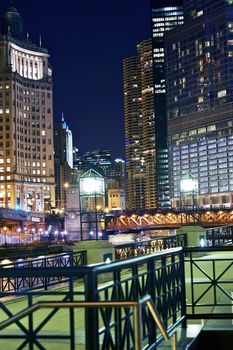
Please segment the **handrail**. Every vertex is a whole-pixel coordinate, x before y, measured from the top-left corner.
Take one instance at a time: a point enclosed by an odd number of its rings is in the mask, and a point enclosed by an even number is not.
[[[135,350],[142,350],[141,324],[141,313],[142,305],[146,304],[164,339],[167,341],[172,337],[172,350],[176,350],[177,346],[176,341],[176,331],[170,337],[160,317],[157,309],[150,295],[146,295],[138,301],[111,301],[89,302],[38,302],[32,306],[27,308],[6,320],[0,323],[0,331],[16,322],[40,309],[45,308],[92,308],[103,307],[110,308],[115,307],[119,308],[126,307],[132,307],[133,309],[135,332]]]

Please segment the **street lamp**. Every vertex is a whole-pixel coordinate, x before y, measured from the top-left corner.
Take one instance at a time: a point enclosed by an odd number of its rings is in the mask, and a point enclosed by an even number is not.
[[[66,244],[68,232],[66,231],[63,232],[64,236],[64,240]]]
[[[21,229],[19,226],[17,229],[17,231],[19,239],[19,246],[21,243],[20,234],[22,230]]]
[[[32,236],[33,242],[34,244],[34,240],[35,230],[36,232],[35,228],[32,228],[31,232],[32,230]]]
[[[39,232],[40,242],[42,240],[41,238],[42,232],[43,234],[43,229],[41,228],[39,228]]]
[[[198,193],[198,180],[191,174],[187,174],[181,178],[180,183],[181,209],[182,209],[184,203],[184,207],[187,206],[185,202],[186,198],[186,196],[190,196],[192,198],[191,203],[192,209],[194,213],[195,205],[195,195],[199,194]],[[197,202],[196,204],[196,209],[197,207]],[[184,201],[183,203],[183,199],[184,197]]]
[[[7,228],[5,225],[3,228],[4,233],[5,247],[7,246],[6,234]]]
[[[91,238],[98,240],[99,238],[98,231],[104,227],[104,220],[102,214],[103,209],[105,206],[105,184],[103,176],[98,174],[95,170],[91,169],[82,175],[79,182],[80,188],[80,206],[81,228],[81,240]],[[89,234],[93,231],[93,235]],[[85,233],[83,237],[84,231]]]

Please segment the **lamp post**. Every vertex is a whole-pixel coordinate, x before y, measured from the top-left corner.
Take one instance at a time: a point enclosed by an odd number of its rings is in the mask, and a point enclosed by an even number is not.
[[[32,238],[34,244],[34,240],[35,230],[36,232],[35,228],[32,228],[31,233],[32,231]]]
[[[64,236],[64,241],[66,244],[68,232],[66,231],[63,232]]]
[[[191,174],[186,174],[181,178],[180,183],[181,209],[185,209],[185,205],[186,207],[189,205],[186,205],[186,197],[188,196],[190,197],[191,195],[191,203],[192,211],[194,214],[195,208],[195,195],[199,194],[198,193],[198,180]],[[196,204],[196,210],[198,207],[196,202]],[[195,221],[195,215],[194,217],[194,223]],[[181,220],[182,218],[182,213],[181,215]],[[187,221],[187,216],[186,218],[186,223]],[[183,201],[184,198],[184,203]]]
[[[3,227],[4,235],[4,240],[5,248],[7,246],[7,242],[6,235],[7,227],[5,226]]]
[[[43,234],[43,229],[41,228],[39,228],[39,236],[40,242],[42,240],[41,238],[42,232]]]
[[[80,192],[80,202],[81,240],[86,239],[93,239],[98,240],[99,236],[98,232],[105,229],[105,226],[103,214],[103,209],[105,206],[105,185],[103,175],[98,174],[95,170],[91,169],[82,175],[79,182]],[[89,233],[93,231],[93,234]]]
[[[22,231],[20,227],[18,227],[17,230],[18,235],[19,239],[19,246],[21,244],[21,240],[20,235],[21,231]]]

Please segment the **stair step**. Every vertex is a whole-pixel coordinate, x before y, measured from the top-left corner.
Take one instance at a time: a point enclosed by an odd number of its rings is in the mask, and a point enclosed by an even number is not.
[[[190,345],[197,337],[200,333],[203,327],[203,325],[199,324],[190,324],[186,326],[188,327],[187,328],[183,328],[179,327],[177,330],[177,350],[183,350],[187,349]],[[158,350],[167,350],[172,348],[172,341],[171,339],[168,341],[163,341],[162,344],[157,347]]]

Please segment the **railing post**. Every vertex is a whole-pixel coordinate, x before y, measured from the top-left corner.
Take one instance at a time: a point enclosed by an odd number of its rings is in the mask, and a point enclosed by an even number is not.
[[[115,327],[115,343],[116,349],[122,349],[122,340],[121,342],[122,336],[122,325],[121,318],[122,312],[120,308],[116,309],[115,310],[114,317],[116,326]],[[115,300],[121,300],[122,298],[121,292],[119,287],[121,286],[117,284],[120,279],[120,271],[118,270],[113,272],[113,278],[115,286]]]
[[[71,350],[75,350],[75,319],[74,308],[70,308],[69,313],[70,331],[70,348]],[[70,278],[69,276],[69,294],[70,294],[69,298],[70,302],[73,302],[74,300],[74,280],[72,275]]]
[[[212,246],[215,246],[215,229],[211,229],[211,234]]]
[[[149,288],[148,293],[151,297],[152,301],[156,304],[156,292],[155,294],[156,288],[155,272],[156,273],[155,259],[150,259],[148,262],[148,267],[150,279],[149,280]],[[156,339],[156,332],[151,332],[149,339],[149,343],[151,344],[155,343]],[[154,324],[154,320],[151,314],[149,314],[149,320],[150,324]]]
[[[180,274],[182,290],[182,305],[181,312],[182,316],[185,316],[185,320],[182,323],[182,325],[185,329],[187,325],[187,321],[186,319],[187,315],[186,308],[186,295],[185,272],[185,251],[183,248],[179,255],[180,265]],[[191,282],[192,284],[192,281]]]
[[[141,306],[138,302],[138,305],[133,307],[134,313],[134,342],[135,342],[134,346],[135,350],[141,350],[142,348],[142,343],[141,326]]]
[[[87,308],[85,311],[85,323],[86,345],[86,350],[98,350],[99,348],[98,323],[98,312],[96,308]],[[92,302],[97,301],[97,274],[94,268],[88,270],[86,279],[85,280],[85,301],[89,301]]]
[[[163,240],[163,248],[164,250],[167,249],[167,240],[165,237]]]
[[[34,334],[33,319],[33,315],[31,312],[28,316],[28,321],[29,337],[29,350],[33,350],[34,348],[34,339],[35,335]],[[28,307],[31,307],[32,305],[32,295],[29,294],[28,297]]]
[[[172,337],[172,350],[177,350],[177,332],[175,332]]]

